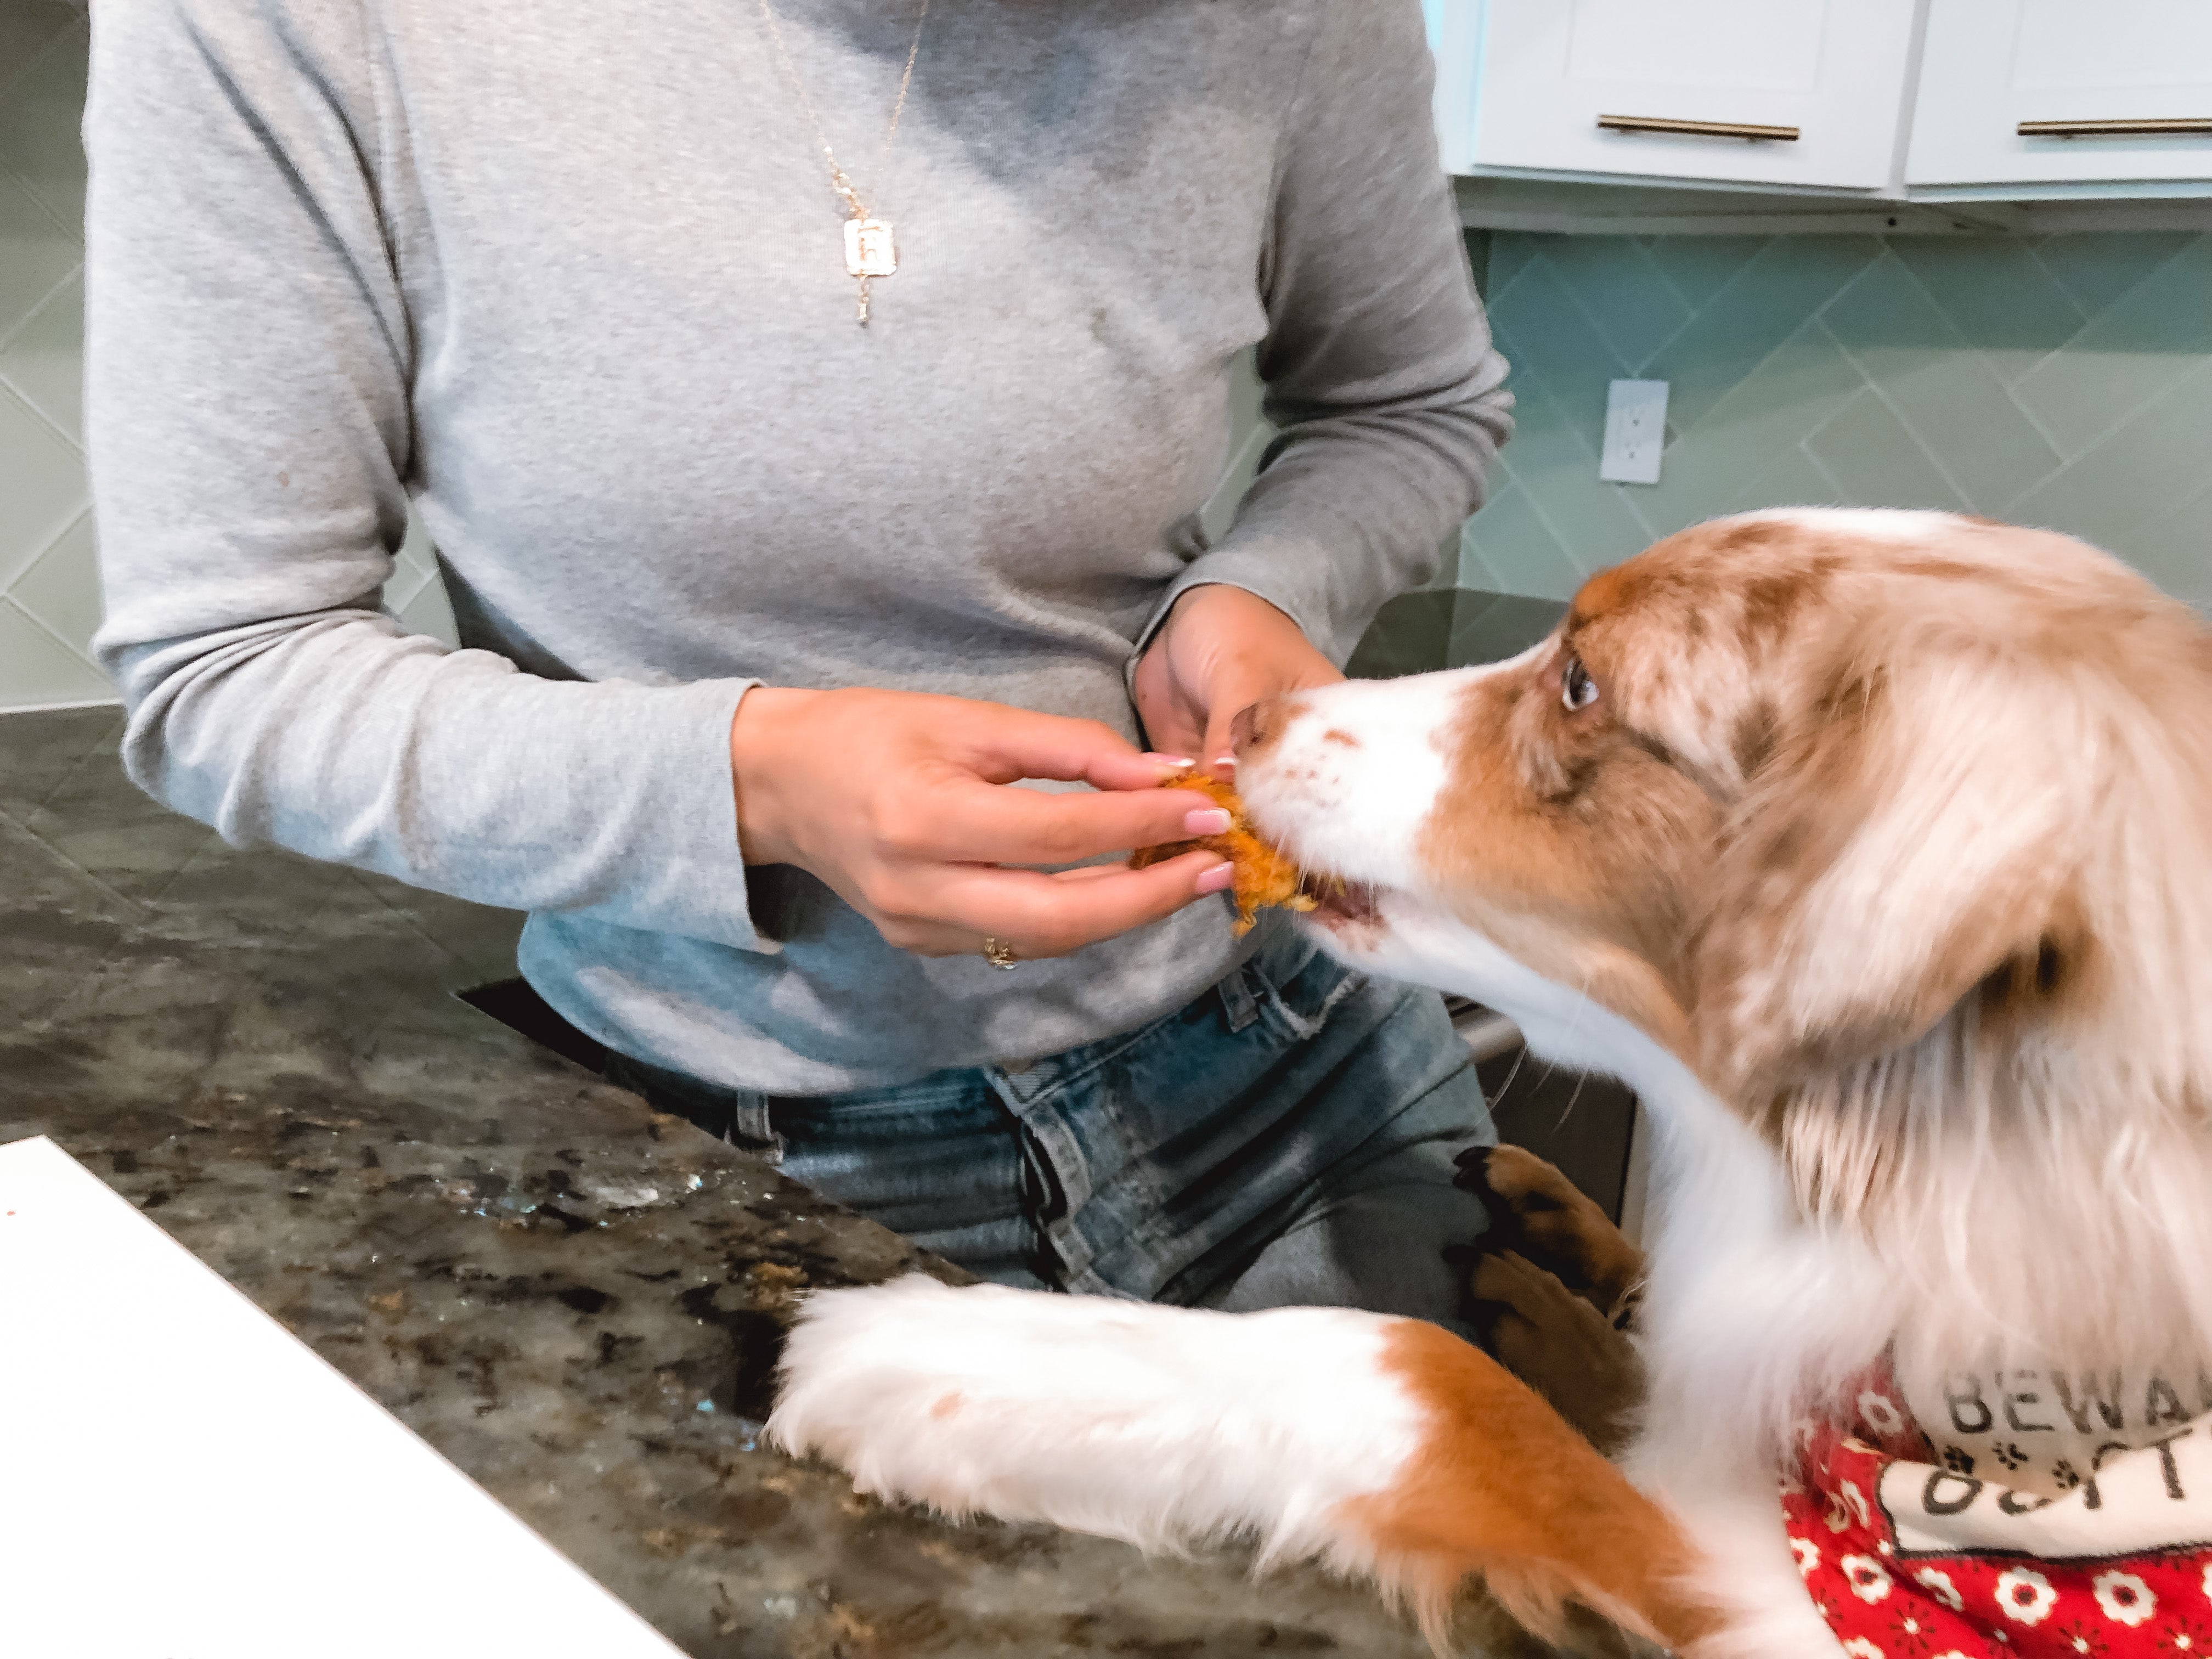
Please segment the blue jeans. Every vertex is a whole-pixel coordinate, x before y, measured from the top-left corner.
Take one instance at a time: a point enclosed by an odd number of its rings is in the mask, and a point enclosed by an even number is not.
[[[1143,1028],[1013,1068],[946,1069],[901,1085],[819,1097],[770,1097],[725,1088],[611,1055],[607,1076],[719,1136],[778,1158],[785,1173],[990,1281],[1240,1310],[1291,1304],[1356,1306],[1431,1319],[1466,1334],[1457,1279],[1439,1252],[1479,1236],[1488,1220],[1477,1200],[1452,1186],[1455,1152],[1496,1139],[1474,1069],[1435,993],[1367,979],[1279,924],[1247,964],[1190,1005]]]

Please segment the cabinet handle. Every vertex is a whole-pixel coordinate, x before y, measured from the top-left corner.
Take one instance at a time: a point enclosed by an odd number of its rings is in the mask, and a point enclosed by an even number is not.
[[[2142,137],[2184,135],[2212,136],[2212,118],[2185,117],[2070,121],[2024,121],[2018,124],[2017,132],[2020,137],[2063,138],[2112,137]]]
[[[1795,142],[1802,136],[1796,126],[1694,120],[1668,118],[1600,114],[1595,121],[1598,128],[1626,133],[1660,133],[1737,138],[1751,141]]]

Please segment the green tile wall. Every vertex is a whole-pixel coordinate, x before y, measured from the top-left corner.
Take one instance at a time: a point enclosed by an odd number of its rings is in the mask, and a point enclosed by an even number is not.
[[[1487,287],[1493,324],[1520,399],[1521,429],[1501,459],[1491,502],[1464,530],[1458,580],[1464,587],[1561,600],[1588,574],[1698,519],[1759,507],[1802,503],[1943,507],[2059,528],[2107,547],[2185,599],[2212,608],[2212,234],[2100,234],[2047,237],[1565,237],[1498,233],[1491,238]],[[1658,486],[1608,485],[1596,477],[1608,380],[1658,377],[1672,383],[1664,475]]]
[[[0,712],[112,701],[115,690],[94,664],[89,644],[102,615],[82,435],[83,216],[86,168],[79,136],[90,37],[84,7],[70,0],[0,0]],[[384,596],[386,605],[407,627],[452,641],[452,620],[428,538],[412,525]]]
[[[82,210],[85,171],[77,135],[88,39],[83,12],[62,0],[0,0],[0,710],[109,701],[113,690],[93,665],[88,646],[100,611],[82,432]]]

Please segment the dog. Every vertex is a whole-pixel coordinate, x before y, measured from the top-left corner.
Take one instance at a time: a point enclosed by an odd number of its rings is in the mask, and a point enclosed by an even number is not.
[[[1940,1659],[2002,1653],[2192,1655],[2212,1634],[2212,638],[2195,615],[2104,554],[2063,536],[1940,514],[1788,508],[1695,526],[1587,582],[1552,635],[1510,662],[1385,682],[1350,682],[1260,704],[1237,721],[1237,784],[1255,825],[1322,881],[1322,906],[1301,922],[1357,968],[1468,995],[1513,1018],[1536,1054],[1620,1077],[1639,1093],[1656,1133],[1647,1254],[1583,1267],[1642,1277],[1634,1342],[1643,1395],[1616,1466],[1493,1360],[1434,1328],[1338,1309],[1237,1316],[908,1280],[816,1297],[791,1341],[772,1437],[838,1460],[865,1490],[1106,1534],[1156,1548],[1231,1531],[1256,1534],[1262,1559],[1310,1555],[1409,1597],[1437,1643],[1467,1573],[1540,1630],[1571,1599],[1696,1659]]]

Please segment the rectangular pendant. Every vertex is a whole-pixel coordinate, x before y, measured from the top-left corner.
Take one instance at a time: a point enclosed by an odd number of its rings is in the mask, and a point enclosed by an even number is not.
[[[872,218],[848,219],[844,228],[848,274],[855,277],[886,277],[896,273],[897,263],[892,227],[889,222]]]

